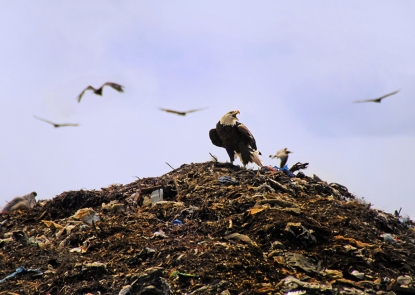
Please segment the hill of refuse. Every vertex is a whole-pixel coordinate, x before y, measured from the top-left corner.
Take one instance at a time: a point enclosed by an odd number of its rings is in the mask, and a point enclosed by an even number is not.
[[[415,294],[415,238],[414,223],[409,219],[371,208],[370,204],[356,198],[344,186],[309,177],[300,172],[292,178],[280,171],[252,170],[212,162],[184,165],[162,176],[139,179],[127,185],[114,185],[98,190],[83,190],[65,192],[50,200],[39,201],[33,209],[16,211],[0,216],[0,294],[232,294]]]

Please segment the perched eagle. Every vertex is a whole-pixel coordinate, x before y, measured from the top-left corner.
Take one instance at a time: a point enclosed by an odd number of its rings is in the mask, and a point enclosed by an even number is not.
[[[257,149],[256,142],[252,134],[244,124],[238,122],[237,114],[241,113],[237,110],[235,111],[230,111],[223,116],[216,125],[216,129],[211,129],[209,133],[210,139],[214,145],[225,148],[230,158],[231,164],[235,160],[235,156],[239,157],[244,166],[251,162],[256,164],[261,167],[262,163],[258,155],[262,154]]]
[[[80,102],[82,98],[82,97],[87,90],[91,90],[97,95],[98,95],[102,96],[103,87],[105,86],[109,86],[118,91],[119,92],[124,92],[123,88],[124,86],[111,82],[105,82],[101,87],[97,89],[91,86],[86,87],[80,94],[78,97],[78,102]]]

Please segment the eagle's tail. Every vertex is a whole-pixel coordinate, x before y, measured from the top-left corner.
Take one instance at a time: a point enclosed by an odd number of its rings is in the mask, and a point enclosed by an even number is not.
[[[251,151],[251,161],[258,165],[260,167],[264,166],[263,165],[261,159],[259,157],[259,153],[260,155],[259,151]]]

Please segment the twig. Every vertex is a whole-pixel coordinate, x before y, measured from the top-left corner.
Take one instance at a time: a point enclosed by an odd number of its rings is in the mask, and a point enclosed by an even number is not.
[[[168,166],[174,170],[176,169],[172,167],[169,163],[165,162]]]
[[[209,152],[210,156],[213,158],[214,162],[218,162],[218,158],[217,157],[213,155]]]

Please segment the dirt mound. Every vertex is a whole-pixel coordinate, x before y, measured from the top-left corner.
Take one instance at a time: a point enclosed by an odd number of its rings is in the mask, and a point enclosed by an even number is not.
[[[414,223],[410,220],[370,208],[370,204],[357,199],[342,185],[308,177],[300,172],[292,178],[280,171],[253,171],[207,162],[187,165],[159,177],[140,179],[127,185],[115,185],[96,191],[72,191],[63,193],[52,200],[39,202],[35,208],[25,211],[17,211],[0,217],[0,290],[21,294],[296,294],[415,294],[412,280],[415,276],[415,238]],[[162,195],[163,201],[155,202]]]

